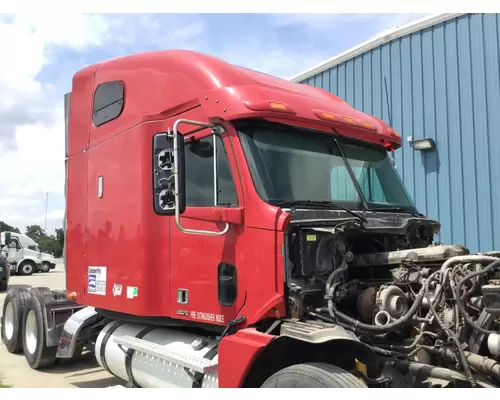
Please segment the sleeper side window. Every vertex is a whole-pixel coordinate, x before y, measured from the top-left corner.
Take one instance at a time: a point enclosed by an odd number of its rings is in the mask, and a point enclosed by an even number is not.
[[[186,183],[186,205],[190,206],[207,207],[214,206],[214,181],[213,138],[211,135],[202,139],[191,142],[185,143]],[[218,206],[234,206],[238,204],[237,194],[235,185],[231,171],[227,153],[221,137],[217,136],[217,170]]]
[[[124,86],[122,81],[114,81],[103,83],[97,86],[94,96],[93,113],[93,122],[96,127],[100,126],[119,117],[123,110],[124,104]]]

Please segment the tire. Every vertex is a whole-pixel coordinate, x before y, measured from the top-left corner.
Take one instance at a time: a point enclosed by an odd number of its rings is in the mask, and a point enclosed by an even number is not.
[[[0,281],[0,292],[4,292],[7,291],[8,287],[8,281]]]
[[[45,327],[42,308],[43,307],[39,297],[33,294],[29,299],[23,315],[23,349],[24,355],[30,367],[36,370],[49,367],[53,365],[56,359],[57,346],[47,347],[46,342]]]
[[[33,274],[36,270],[36,266],[34,262],[32,261],[26,261],[22,263],[21,264],[18,269],[18,274],[24,276],[28,276]]]
[[[41,268],[41,272],[46,273],[48,273],[50,271],[51,267],[50,263],[46,262],[43,262]]]
[[[290,366],[275,373],[267,379],[261,387],[264,388],[366,388],[368,387],[353,375],[342,369],[334,365],[323,363],[304,363]]]
[[[22,331],[22,319],[28,300],[31,295],[27,289],[12,289],[7,294],[4,301],[2,317],[1,320],[2,324],[1,332],[2,340],[9,352],[14,354],[19,353],[23,350]]]

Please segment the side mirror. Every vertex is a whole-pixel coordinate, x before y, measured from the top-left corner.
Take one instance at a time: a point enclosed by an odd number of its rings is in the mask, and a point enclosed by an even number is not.
[[[0,245],[3,246],[9,245],[11,241],[11,232],[2,232],[0,236]]]
[[[184,212],[186,207],[185,182],[185,170],[184,141],[182,135],[176,133],[180,140],[174,140],[174,135],[171,133],[159,133],[154,136],[153,141],[153,185],[154,209],[157,214],[162,215],[174,215],[177,207],[180,214]]]

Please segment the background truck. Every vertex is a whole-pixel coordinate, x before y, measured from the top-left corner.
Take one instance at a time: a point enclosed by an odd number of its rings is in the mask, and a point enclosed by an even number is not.
[[[43,288],[10,290],[5,298],[2,322],[2,338],[9,352],[22,352],[33,369],[50,367],[57,359],[72,359],[89,350],[104,369],[127,382],[127,387],[400,387],[414,386],[497,387],[500,383],[500,340],[498,320],[500,314],[499,253],[471,254],[461,245],[435,245],[434,241],[441,224],[418,213],[387,154],[401,147],[401,137],[384,122],[356,110],[336,96],[317,88],[293,83],[189,51],[158,51],[119,58],[87,67],[73,76],[72,92],[66,95],[66,196],[65,243],[66,291]]]
[[[0,240],[0,244],[1,252],[5,255],[10,266],[10,272],[14,274],[25,275],[31,275],[36,272],[39,272],[42,268],[42,256],[38,244],[27,236],[14,232],[2,232],[2,237]]]

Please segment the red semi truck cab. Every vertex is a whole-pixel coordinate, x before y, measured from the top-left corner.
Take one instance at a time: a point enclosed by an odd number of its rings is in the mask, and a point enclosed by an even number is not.
[[[336,96],[318,88],[297,84],[230,64],[210,56],[188,51],[158,51],[119,58],[87,67],[75,75],[70,99],[67,154],[67,207],[66,250],[67,290],[76,293],[77,302],[111,312],[156,317],[168,317],[191,322],[224,326],[239,315],[246,315],[245,324],[286,315],[283,250],[283,238],[290,216],[277,205],[278,201],[310,199],[310,186],[320,195],[312,200],[332,199],[328,183],[334,181],[315,168],[282,158],[278,148],[288,145],[292,152],[309,151],[323,140],[333,142],[335,137],[354,138],[392,150],[400,146],[401,138],[384,122],[356,110]],[[176,132],[184,143],[181,188],[176,188],[184,198],[178,226],[173,208],[162,209],[162,201],[173,194],[173,177],[160,166],[167,134],[173,132],[177,121]]]
[[[379,358],[392,352],[369,345],[358,329],[374,338],[399,329],[413,318],[423,298],[423,291],[403,293],[395,276],[408,257],[435,264],[462,251],[452,246],[430,247],[440,225],[417,212],[387,154],[401,146],[401,137],[383,121],[361,112],[325,90],[291,82],[224,62],[214,57],[190,51],[158,51],[127,56],[92,65],[74,74],[72,91],[65,96],[66,138],[66,191],[65,246],[66,292],[45,288],[19,289],[6,296],[2,335],[10,353],[22,351],[33,369],[51,366],[56,358],[75,358],[82,348],[93,350],[101,366],[133,387],[373,387],[387,385]],[[400,334],[397,342],[400,347],[407,336]]]

